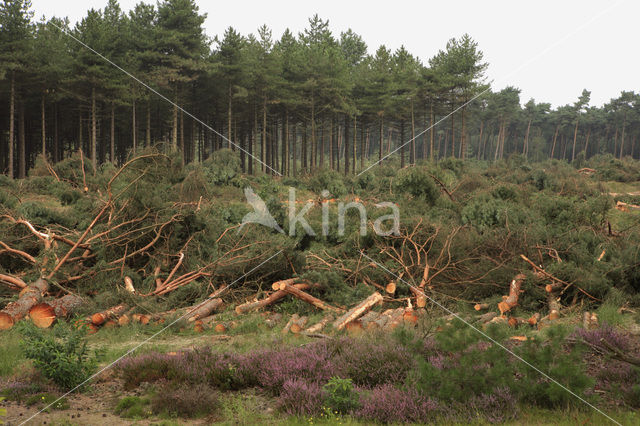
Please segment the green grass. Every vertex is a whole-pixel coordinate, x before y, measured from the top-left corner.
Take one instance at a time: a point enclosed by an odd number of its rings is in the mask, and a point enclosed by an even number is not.
[[[2,333],[0,348],[0,377],[8,377],[20,372],[30,363],[24,358],[20,345],[20,337],[17,331],[13,330],[0,332]]]

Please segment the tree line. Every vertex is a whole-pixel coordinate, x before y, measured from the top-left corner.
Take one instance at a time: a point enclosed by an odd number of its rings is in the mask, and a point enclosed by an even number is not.
[[[574,103],[552,109],[550,104],[530,100],[522,106],[519,89],[513,87],[493,92],[485,79],[486,64],[478,44],[467,34],[451,40],[426,62],[401,47],[394,52],[382,45],[371,54],[361,36],[350,30],[334,35],[327,21],[314,15],[299,35],[287,29],[277,41],[265,24],[246,37],[230,27],[221,36],[209,37],[202,28],[206,17],[193,0],[161,0],[155,5],[140,2],[128,13],[124,13],[116,0],[109,0],[103,9],[92,9],[73,27],[67,18],[35,19],[29,0],[2,0],[0,7],[0,96],[7,101],[0,103],[0,168],[11,177],[23,177],[39,155],[55,163],[81,149],[95,167],[105,162],[122,163],[129,154],[152,144],[180,151],[184,162],[204,161],[215,149],[228,148],[239,150],[243,169],[248,173],[265,172],[293,176],[326,167],[352,174],[393,153],[401,167],[420,161],[452,157],[494,161],[515,153],[536,160],[552,158],[574,161],[602,153],[640,158],[640,95],[627,90],[602,107],[589,107],[590,91],[584,90]],[[158,96],[121,70],[125,70],[167,98]],[[106,58],[123,69],[118,70]]]

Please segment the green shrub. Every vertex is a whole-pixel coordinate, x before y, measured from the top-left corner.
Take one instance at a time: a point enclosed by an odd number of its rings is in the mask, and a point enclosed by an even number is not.
[[[347,414],[358,408],[359,404],[359,398],[351,379],[344,379],[337,377],[332,377],[324,386],[323,388],[326,394],[325,404],[327,409],[329,409],[331,413]]]
[[[115,414],[128,419],[143,419],[149,417],[152,413],[149,407],[150,403],[148,399],[135,396],[128,396],[121,399],[117,404],[114,410]]]
[[[23,337],[22,346],[25,356],[33,361],[35,366],[45,378],[51,379],[57,385],[67,390],[72,389],[90,377],[97,367],[97,354],[90,355],[86,345],[85,331],[70,326],[58,324],[49,332],[36,328],[33,324],[24,322],[20,324]]]
[[[309,181],[309,189],[320,195],[325,190],[329,191],[331,197],[340,197],[346,195],[347,191],[341,174],[336,171],[328,169],[323,169],[312,176]]]
[[[419,198],[432,205],[436,202],[440,194],[439,190],[436,186],[433,179],[425,168],[413,167],[401,170],[398,174],[395,183],[395,188],[397,192],[409,194],[416,198]]]
[[[216,185],[225,185],[230,183],[232,179],[238,175],[241,170],[240,159],[238,154],[229,149],[222,149],[213,152],[210,157],[205,160],[202,164],[204,175],[209,184]]]

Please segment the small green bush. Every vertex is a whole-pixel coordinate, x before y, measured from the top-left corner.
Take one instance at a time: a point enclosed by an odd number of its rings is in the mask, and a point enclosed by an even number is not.
[[[85,330],[59,324],[50,332],[39,329],[30,323],[24,322],[20,324],[23,337],[22,346],[26,358],[33,360],[35,366],[45,378],[51,379],[54,383],[64,389],[69,390],[74,388],[90,377],[97,367],[97,357],[95,353],[90,355],[86,345]]]
[[[150,403],[148,399],[135,396],[128,396],[121,399],[116,406],[114,410],[116,414],[123,418],[132,419],[141,419],[148,418],[152,413],[149,407]]]
[[[324,386],[323,388],[326,393],[325,405],[332,413],[347,414],[358,408],[359,404],[359,398],[351,379],[344,379],[337,377],[332,377]]]
[[[420,198],[433,206],[441,193],[434,183],[433,179],[425,168],[412,167],[410,168],[401,170],[398,174],[395,183],[395,188],[397,192],[409,194],[416,198]]]

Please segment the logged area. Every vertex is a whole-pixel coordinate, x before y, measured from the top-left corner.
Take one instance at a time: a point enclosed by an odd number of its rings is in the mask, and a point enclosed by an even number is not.
[[[20,425],[397,424],[640,424],[640,94],[628,90],[597,106],[586,89],[564,106],[522,99],[520,88],[492,88],[493,74],[478,43],[466,33],[421,58],[391,38],[410,25],[368,5],[354,15],[364,26],[370,13],[384,14],[385,23],[374,29],[400,48],[368,47],[363,36],[348,28],[338,34],[318,15],[275,36],[266,24],[247,36],[231,27],[218,36],[204,32],[212,2],[162,0],[152,4],[111,1],[77,18],[44,17],[26,0],[0,0],[0,424]],[[434,4],[424,11],[411,14],[428,17],[417,48],[424,49],[438,31]],[[504,31],[506,22],[521,22],[525,12],[510,20],[484,6],[476,21]],[[607,63],[607,80],[619,84],[616,72],[626,67],[599,57],[588,66]],[[563,25],[545,24],[551,39],[553,27],[571,27],[554,5],[554,15]],[[581,18],[588,7],[571,7],[571,18]],[[550,60],[546,68],[561,71],[564,62]],[[295,8],[272,8],[282,19]],[[611,32],[621,39],[624,19]],[[543,82],[552,88],[569,83],[558,80]],[[342,2],[340,12],[345,15],[352,2]],[[233,19],[249,20],[244,10]]]
[[[606,180],[613,173],[640,174],[640,163],[595,156],[587,173],[561,162],[527,163],[519,157],[489,165],[450,159],[401,169],[392,160],[360,178],[325,170],[295,180],[242,174],[238,154],[221,149],[204,162],[183,167],[179,157],[149,150],[119,168],[105,167],[95,173],[79,153],[52,166],[37,165],[26,180],[3,180],[1,275],[2,392],[13,423],[56,401],[41,418],[90,424],[103,414],[117,424],[135,419],[153,422],[197,421],[294,423],[301,422],[475,422],[602,421],[586,401],[618,420],[632,425],[639,404],[640,338],[637,253],[640,218],[633,189],[640,184],[627,179],[629,194],[611,193],[620,183]],[[256,211],[244,198],[248,186],[288,233],[256,223],[243,223],[243,216]],[[286,215],[291,187],[296,189],[298,204],[311,206],[303,218],[316,234],[288,235],[291,219]],[[387,210],[374,206],[383,200],[395,203],[402,212],[397,234],[360,234],[362,222],[370,232],[379,218],[384,229],[394,227]],[[340,204],[358,201],[371,215],[363,222],[357,208],[344,215],[344,231],[336,225]],[[55,400],[113,362],[112,366],[60,401]],[[322,217],[336,218],[323,235]],[[331,199],[318,193],[328,186],[332,191]]]

